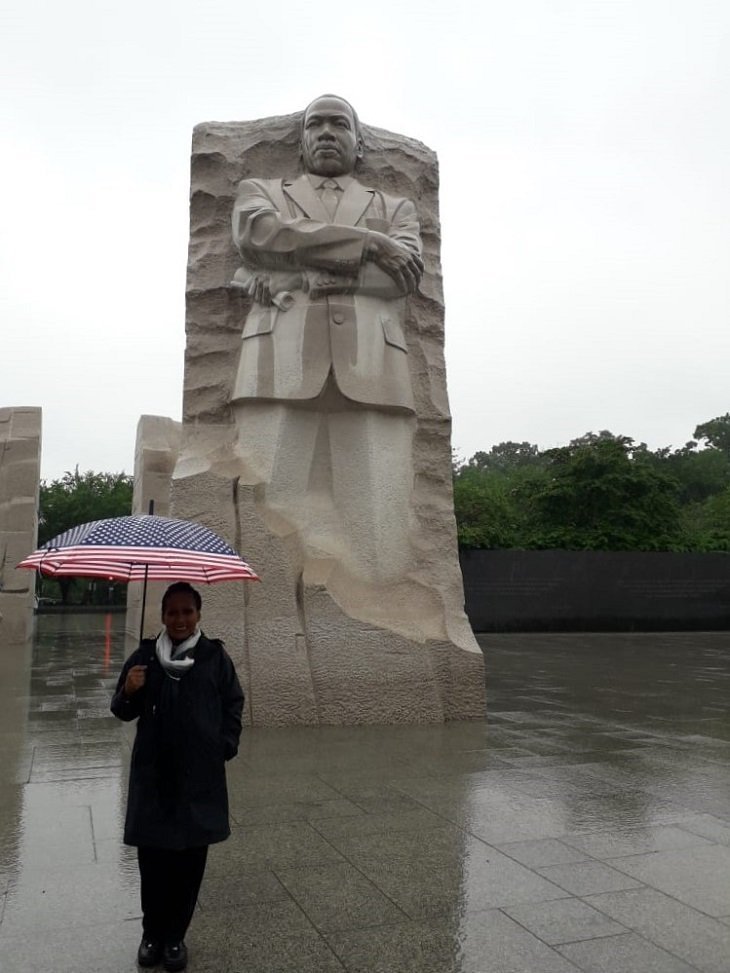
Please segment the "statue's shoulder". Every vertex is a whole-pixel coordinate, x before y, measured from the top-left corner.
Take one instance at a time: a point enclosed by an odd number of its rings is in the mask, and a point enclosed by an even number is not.
[[[415,213],[415,205],[413,201],[407,197],[391,195],[379,189],[365,186],[361,184],[367,192],[372,193],[376,209],[380,210],[386,218],[393,219],[408,214]]]
[[[392,195],[387,193],[380,193],[385,201],[386,205],[394,210],[396,210],[405,203],[409,203],[413,205],[411,200],[405,197]]]
[[[267,196],[271,199],[280,200],[288,187],[294,186],[299,182],[307,178],[302,175],[291,177],[267,178],[249,177],[240,181],[237,186],[237,196]]]
[[[238,192],[269,192],[279,187],[284,180],[280,179],[272,179],[253,177],[248,177],[239,181],[237,185]]]

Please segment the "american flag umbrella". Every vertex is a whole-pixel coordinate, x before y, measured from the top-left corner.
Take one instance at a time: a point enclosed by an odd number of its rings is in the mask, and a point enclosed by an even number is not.
[[[120,581],[144,581],[142,615],[143,619],[147,581],[186,581],[196,583],[212,583],[235,580],[260,580],[248,563],[225,541],[212,531],[199,523],[147,514],[110,518],[81,524],[53,538],[18,564],[18,568],[37,570],[46,577],[92,577]]]
[[[259,580],[254,571],[230,545],[211,530],[198,523],[148,514],[104,519],[79,525],[57,536],[20,562],[16,567],[37,570],[47,577],[93,577],[122,581],[185,581],[201,583],[212,583],[231,580]]]

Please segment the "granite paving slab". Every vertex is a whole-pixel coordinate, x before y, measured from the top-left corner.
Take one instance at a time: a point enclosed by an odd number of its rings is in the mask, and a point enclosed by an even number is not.
[[[238,825],[245,826],[304,821],[311,822],[353,817],[360,818],[366,817],[364,811],[352,802],[343,797],[330,800],[284,802],[250,806],[239,804],[230,810],[231,821]],[[324,833],[320,827],[320,833]]]
[[[573,962],[585,973],[697,973],[697,967],[690,965],[632,932],[593,940],[571,943],[557,947],[558,952]]]
[[[575,898],[565,898],[552,901],[507,907],[502,910],[543,941],[551,945],[616,935],[625,932],[625,927],[610,919],[600,911]]]
[[[246,901],[227,899],[224,890],[216,889],[217,894],[215,898],[209,893],[207,900],[201,899],[199,912],[195,916],[195,928],[200,924],[201,929],[214,926],[219,920],[224,924],[234,925],[239,936],[253,936],[266,935],[288,937],[302,934],[309,935],[312,931],[312,924],[300,905],[289,895],[278,899],[258,900],[250,899]]]
[[[342,861],[343,857],[337,849],[320,835],[308,822],[297,821],[278,824],[235,827],[232,831],[232,839],[228,847],[228,854],[231,859],[252,865],[268,865],[291,866],[324,862]]]
[[[350,973],[474,973],[573,973],[580,969],[499,910],[494,910],[461,917],[457,916],[424,922],[412,922],[383,926],[373,930],[352,930],[327,933],[325,938]]]
[[[417,832],[429,829],[442,829],[446,823],[444,818],[422,807],[397,812],[377,813],[365,813],[360,811],[357,815],[319,816],[312,823],[314,828],[324,837],[333,842],[340,837],[381,834],[393,834],[410,831]]]
[[[189,973],[276,973],[342,973],[345,967],[322,936],[313,928],[288,935],[285,931],[266,926],[258,930],[252,930],[248,923],[239,924],[234,912],[209,910],[198,915],[186,938],[190,953]]]
[[[69,925],[44,929],[42,935],[8,934],[2,929],[0,960],[0,973],[85,973],[140,973],[135,957],[141,936],[139,922],[123,921],[116,917],[106,922],[87,925],[80,934],[78,926]],[[190,973],[195,973],[191,964]]]
[[[691,833],[708,839],[719,844],[730,845],[730,821],[710,814],[698,814],[683,818],[676,826]]]
[[[558,864],[536,869],[540,875],[574,895],[579,896],[638,887],[643,883],[633,879],[627,874],[601,862],[587,861],[567,864]]]
[[[652,943],[705,973],[730,973],[730,927],[654,889],[645,888],[586,896],[586,902]]]
[[[564,897],[566,892],[525,867],[494,850],[487,855],[480,854],[463,858],[458,856],[438,862],[425,858],[390,860],[362,860],[358,866],[369,879],[407,914],[413,918],[457,912],[467,913],[512,904],[544,901]]]
[[[420,860],[435,864],[471,857],[487,857],[490,852],[488,846],[453,825],[441,824],[440,826],[403,830],[387,831],[382,829],[372,833],[348,833],[336,835],[328,834],[328,840],[347,860],[359,865],[375,861]],[[496,850],[494,856],[502,857]]]
[[[647,885],[651,886],[700,911],[712,916],[722,916],[730,914],[730,847],[719,845],[706,844],[692,848],[659,852],[611,860],[614,867]]]
[[[350,800],[365,812],[374,814],[396,812],[407,810],[417,810],[424,805],[396,788],[380,774],[376,776],[353,773],[333,774],[328,771],[319,773],[319,778],[334,790],[340,796]]]
[[[118,870],[105,864],[78,865],[74,866],[64,863],[62,868],[50,862],[44,871],[39,870],[23,877],[9,888],[1,928],[2,936],[22,936],[35,939],[38,930],[51,931],[73,926],[79,929],[138,917],[140,913],[137,881],[125,885]]]
[[[546,838],[529,841],[505,843],[497,846],[500,851],[527,866],[532,868],[592,860],[587,854],[557,839]]]
[[[276,875],[282,884],[315,926],[322,932],[343,929],[354,929],[404,921],[408,916],[357,869],[348,863],[292,869],[276,868]]]
[[[492,845],[560,837],[564,835],[570,823],[564,802],[554,799],[531,797],[504,786],[491,793],[471,794],[422,800],[423,805],[435,813],[454,823]]]
[[[342,795],[316,775],[309,775],[274,777],[267,776],[251,779],[245,775],[245,770],[238,773],[231,773],[229,783],[229,794],[231,805],[234,810],[238,807],[251,808],[280,803],[290,804],[300,802],[311,802],[315,803],[342,799]]]
[[[254,866],[226,855],[223,849],[230,847],[227,842],[216,855],[216,848],[211,849],[204,879],[199,896],[199,904],[203,910],[213,910],[219,907],[227,909],[259,903],[286,899],[290,897],[285,887],[271,869],[261,866]]]
[[[644,853],[700,846],[710,844],[709,840],[693,833],[679,825],[667,825],[631,830],[623,828],[579,835],[574,834],[563,837],[565,843],[596,858],[604,860]]]

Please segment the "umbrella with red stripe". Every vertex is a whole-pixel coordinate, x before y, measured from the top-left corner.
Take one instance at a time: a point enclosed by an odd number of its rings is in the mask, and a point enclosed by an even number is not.
[[[53,538],[18,564],[18,568],[37,570],[46,577],[93,577],[121,581],[144,581],[146,590],[146,581],[188,581],[194,583],[212,583],[235,580],[260,580],[248,563],[224,540],[211,530],[199,523],[147,514],[111,518],[90,522],[74,527]]]

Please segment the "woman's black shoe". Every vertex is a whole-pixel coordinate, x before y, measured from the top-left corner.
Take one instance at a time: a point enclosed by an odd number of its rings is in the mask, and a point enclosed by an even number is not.
[[[171,973],[184,970],[187,964],[187,949],[185,943],[181,942],[173,944],[165,944],[163,951],[163,968]]]
[[[143,967],[151,967],[157,965],[161,960],[163,953],[162,945],[159,942],[143,937],[138,949],[137,960],[138,964]]]

